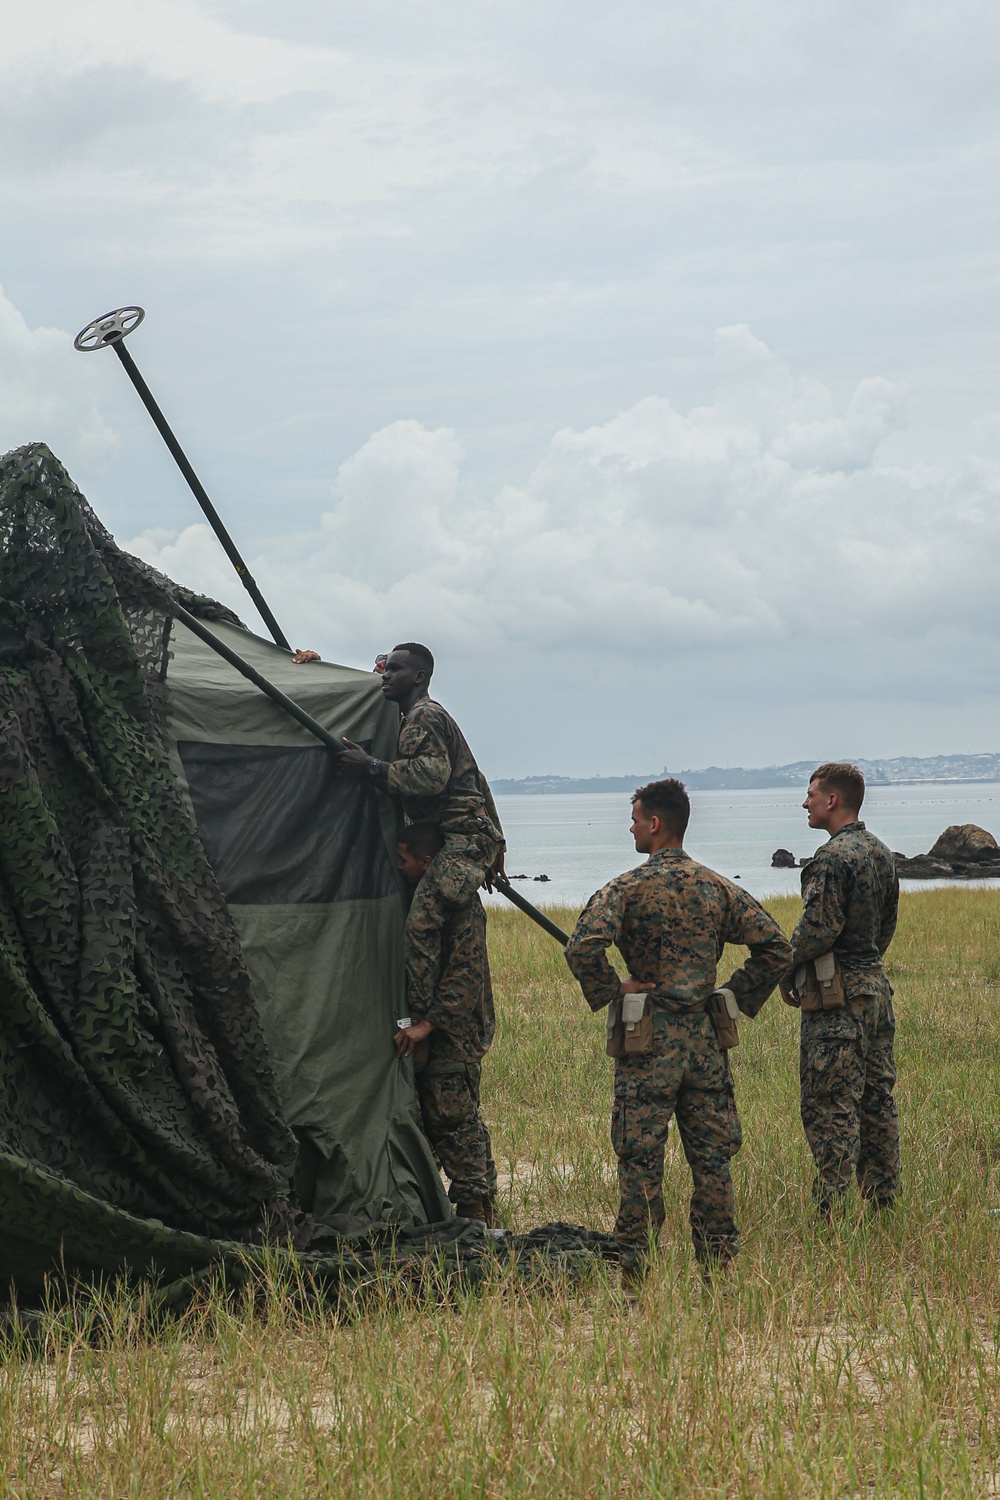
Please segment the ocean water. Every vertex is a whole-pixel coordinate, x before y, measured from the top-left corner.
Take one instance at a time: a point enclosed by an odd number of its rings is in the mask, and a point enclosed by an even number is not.
[[[496,798],[508,841],[507,875],[548,876],[548,881],[515,880],[515,887],[536,905],[580,904],[613,876],[641,862],[629,835],[630,799],[626,794],[603,793],[575,795],[503,795]],[[779,847],[791,850],[797,858],[809,856],[825,841],[825,834],[809,829],[801,803],[805,788],[691,792],[692,814],[685,844],[690,855],[743,885],[756,896],[799,892],[799,871],[770,868],[771,854]],[[868,827],[894,850],[909,856],[926,852],[947,825],[975,822],[1000,838],[1000,783],[926,783],[869,788],[862,816]],[[929,882],[903,881],[903,889],[926,889]],[[974,884],[1000,886],[1000,881],[982,881]]]

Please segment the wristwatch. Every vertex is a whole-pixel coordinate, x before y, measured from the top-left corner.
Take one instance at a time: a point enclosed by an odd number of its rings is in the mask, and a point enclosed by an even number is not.
[[[373,758],[369,766],[369,774],[374,777],[378,776],[382,773],[384,766],[384,762],[378,758]]]

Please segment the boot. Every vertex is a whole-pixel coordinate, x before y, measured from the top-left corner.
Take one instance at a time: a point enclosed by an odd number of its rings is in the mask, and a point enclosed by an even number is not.
[[[455,1204],[455,1211],[457,1216],[486,1224],[486,1214],[484,1208],[484,1199],[472,1199],[467,1201],[460,1201]]]
[[[497,1206],[496,1194],[492,1193],[484,1197],[482,1201],[484,1213],[484,1221],[488,1229],[501,1230],[505,1228]]]
[[[638,1258],[630,1258],[621,1264],[620,1273],[621,1294],[626,1307],[636,1307],[640,1303],[650,1275],[650,1266],[647,1256]]]

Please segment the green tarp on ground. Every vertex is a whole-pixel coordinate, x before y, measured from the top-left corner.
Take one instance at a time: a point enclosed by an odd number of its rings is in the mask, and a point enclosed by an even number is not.
[[[328,792],[331,814],[312,818],[323,873],[317,885],[306,845],[286,859],[279,820],[271,820],[268,864],[258,858],[284,751],[307,748],[267,720],[254,721],[246,686],[217,692],[181,640],[171,662],[169,623],[177,601],[264,656],[272,649],[242,632],[234,617],[119,551],[48,448],[34,444],[0,459],[0,1269],[0,1281],[33,1295],[51,1268],[84,1275],[128,1269],[175,1275],[208,1262],[222,1245],[307,1235],[288,1193],[298,1154],[289,1118],[311,1152],[307,1164],[322,1212],[433,1219],[441,1215],[441,1189],[408,1109],[408,1079],[391,1055],[391,1026],[400,1002],[400,900],[390,887],[389,837],[369,787]],[[345,709],[327,700],[322,721],[382,744],[392,728],[363,674],[324,668],[314,680],[344,693]],[[250,801],[272,772],[271,791],[240,830],[234,788]],[[253,958],[248,966],[213,863],[231,888],[238,922]],[[322,1073],[342,1048],[342,1091]],[[193,804],[205,824],[201,839],[189,815]],[[249,969],[262,985],[264,1025]],[[172,685],[183,706],[169,719]]]

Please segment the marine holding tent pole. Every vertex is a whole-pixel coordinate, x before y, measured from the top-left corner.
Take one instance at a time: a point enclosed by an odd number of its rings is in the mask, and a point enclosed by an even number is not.
[[[174,609],[177,617],[188,629],[225,660],[330,750],[337,754],[343,753],[343,747],[333,734],[266,678],[194,615],[182,606],[175,604]],[[522,896],[501,876],[493,882],[502,895],[565,947],[569,939],[567,934]]]
[[[141,307],[124,307],[95,320],[78,333],[74,341],[75,348],[82,352],[92,352],[110,345],[114,350],[231,562],[276,644],[291,652],[292,648],[263,597],[247,566],[123,342],[145,317]]]

